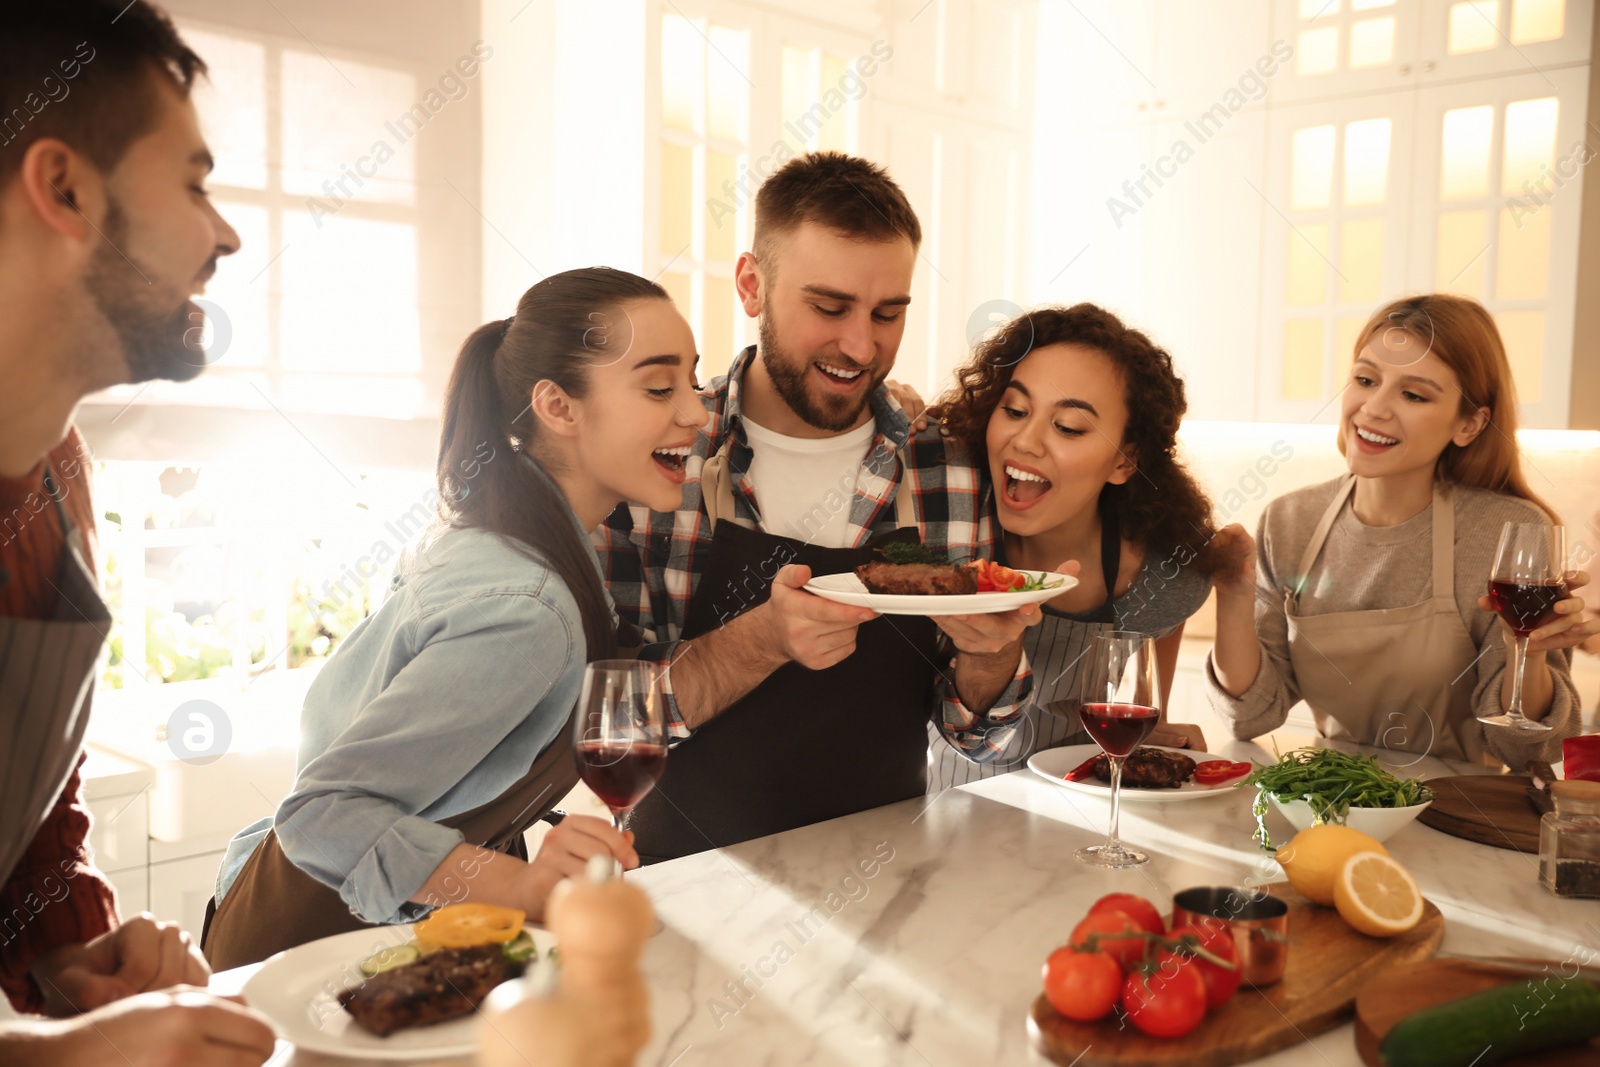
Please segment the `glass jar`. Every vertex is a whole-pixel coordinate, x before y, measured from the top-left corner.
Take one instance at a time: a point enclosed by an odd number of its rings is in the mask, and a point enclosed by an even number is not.
[[[1600,781],[1564,780],[1551,783],[1550,790],[1556,809],[1541,816],[1539,879],[1545,888],[1561,898],[1600,898]]]

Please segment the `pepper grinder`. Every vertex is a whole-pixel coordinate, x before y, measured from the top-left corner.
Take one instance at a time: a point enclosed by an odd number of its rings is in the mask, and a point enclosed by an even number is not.
[[[492,992],[480,1008],[478,1059],[479,1067],[630,1067],[650,1036],[648,991],[638,967],[639,955],[654,926],[654,913],[643,890],[611,876],[612,863],[608,856],[593,856],[582,879],[568,878],[553,890],[547,908],[548,927],[558,940],[559,985],[550,967],[541,967],[527,979],[503,984]]]
[[[562,994],[585,1005],[582,1014],[593,1023],[595,1067],[632,1067],[637,1053],[650,1041],[649,994],[637,962],[654,927],[654,913],[645,892],[625,880],[611,877],[613,866],[609,856],[592,856],[584,879],[566,879],[552,893],[547,907],[548,925],[559,943]]]

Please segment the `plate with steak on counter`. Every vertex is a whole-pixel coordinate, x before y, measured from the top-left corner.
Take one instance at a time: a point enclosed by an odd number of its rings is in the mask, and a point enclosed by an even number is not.
[[[1254,791],[1231,788],[1247,779],[1253,765],[1209,753],[1149,745],[1136,747],[1124,762],[1122,801],[1184,801],[1220,795],[1237,797],[1247,805]],[[1109,761],[1097,744],[1089,743],[1039,751],[1028,759],[1028,769],[1064,788],[1110,799]]]
[[[336,935],[283,952],[267,960],[241,991],[247,1003],[273,1021],[281,1036],[301,1050],[337,1056],[387,1060],[419,1060],[472,1055],[475,1047],[473,1014],[495,986],[523,975],[532,966],[547,965],[556,942],[546,930],[524,924],[522,911],[478,905],[452,905],[439,909],[423,922]]]
[[[1013,570],[987,560],[952,562],[917,543],[890,543],[878,550],[882,558],[856,568],[853,572],[814,577],[804,588],[826,599],[891,615],[946,615],[999,613],[1050,600],[1077,585],[1077,578],[1053,572]]]

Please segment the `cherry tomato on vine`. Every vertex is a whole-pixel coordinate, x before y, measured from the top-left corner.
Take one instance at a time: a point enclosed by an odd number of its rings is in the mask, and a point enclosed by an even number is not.
[[[1208,1006],[1204,981],[1191,962],[1182,960],[1170,953],[1161,952],[1150,970],[1140,967],[1127,976],[1122,990],[1121,1003],[1129,1018],[1139,1029],[1152,1036],[1167,1038],[1178,1037],[1193,1031],[1204,1018]]]
[[[1116,1004],[1123,979],[1122,970],[1115,960],[1103,952],[1082,952],[1067,945],[1051,953],[1043,967],[1042,976],[1046,998],[1059,1014],[1078,1021],[1093,1021],[1107,1016]]]
[[[1135,921],[1141,928],[1150,933],[1160,935],[1165,932],[1165,924],[1157,908],[1143,897],[1129,893],[1113,893],[1102,897],[1090,907],[1088,914],[1093,914],[1104,911],[1121,911]]]
[[[1089,914],[1073,929],[1068,943],[1074,948],[1085,949],[1090,935],[1100,935],[1092,951],[1106,952],[1125,972],[1143,958],[1146,943],[1140,924],[1123,912],[1107,910]]]

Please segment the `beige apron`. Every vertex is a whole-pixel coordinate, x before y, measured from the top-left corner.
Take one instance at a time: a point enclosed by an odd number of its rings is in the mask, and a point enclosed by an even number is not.
[[[78,546],[77,528],[69,519],[53,474],[48,472],[46,485],[59,515],[64,537],[59,568],[53,579],[60,595],[50,620],[0,617],[0,881],[7,880],[46,818],[77,763],[89,715],[99,654],[112,620]]]
[[[1486,752],[1472,700],[1476,674],[1470,669],[1479,654],[1462,620],[1454,594],[1454,500],[1447,486],[1435,483],[1432,514],[1432,597],[1409,607],[1300,616],[1296,612],[1300,588],[1290,590],[1285,599],[1290,657],[1302,697],[1310,707],[1319,733],[1329,738],[1442,757],[1497,764]],[[1355,485],[1350,476],[1335,495],[1310,539],[1296,571],[1302,589],[1332,526]]]

